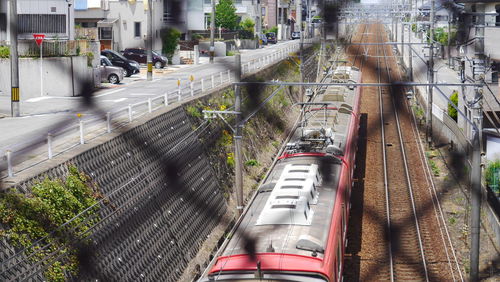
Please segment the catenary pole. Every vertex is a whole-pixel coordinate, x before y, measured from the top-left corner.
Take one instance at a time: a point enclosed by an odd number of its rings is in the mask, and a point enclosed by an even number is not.
[[[471,178],[472,182],[471,197],[471,228],[470,271],[470,281],[479,281],[479,262],[480,240],[480,220],[482,193],[481,192],[481,161],[482,129],[482,119],[483,115],[482,106],[482,87],[476,89],[473,106],[474,121],[477,129],[474,133],[473,145],[472,168],[472,173]],[[476,39],[474,45],[476,59],[474,63],[473,76],[476,82],[479,80],[484,81],[485,56],[484,53],[484,32],[485,18],[484,14],[485,8],[485,4],[477,4],[476,7],[479,14],[476,19],[475,29]]]
[[[238,215],[241,215],[243,211],[243,181],[242,158],[242,134],[241,115],[241,95],[241,86],[235,83],[235,112],[237,112],[235,120],[235,130],[234,134],[235,154],[235,183],[236,187],[237,207]],[[238,50],[235,56],[235,81],[240,83],[241,79],[241,55]]]
[[[17,34],[18,36],[17,27],[18,18],[17,11],[17,0],[10,0],[10,53],[11,73],[11,117],[20,117],[20,100],[19,77],[19,68],[18,49]]]
[[[434,28],[435,6],[435,0],[431,0],[430,25],[430,38],[428,38],[430,44],[429,49],[428,70],[427,77],[430,84],[434,84]],[[433,116],[432,112],[433,98],[433,87],[429,85],[428,90],[427,104],[426,127],[426,140],[429,147],[432,147],[432,136],[433,132],[432,123]]]
[[[298,0],[297,3],[297,10],[296,15],[300,33],[300,40],[299,44],[300,52],[299,56],[300,58],[300,82],[303,83],[304,81],[304,47],[303,49],[304,41],[304,33],[302,30],[302,0]],[[301,101],[305,100],[304,99],[304,86],[300,86],[300,90],[299,97],[301,97]]]

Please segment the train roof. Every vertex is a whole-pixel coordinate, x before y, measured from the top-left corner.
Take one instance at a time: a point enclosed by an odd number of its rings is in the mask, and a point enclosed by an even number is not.
[[[323,259],[329,235],[331,221],[343,162],[342,156],[353,115],[353,108],[357,106],[356,88],[343,86],[328,86],[319,90],[309,103],[299,105],[305,108],[304,118],[290,140],[285,153],[276,164],[263,185],[259,189],[252,202],[238,226],[238,229],[219,255],[226,258],[247,253],[240,234],[257,239],[255,249],[256,253],[280,253],[303,256],[318,259]],[[359,70],[352,68],[338,68],[330,76],[329,81],[359,81],[360,75]]]

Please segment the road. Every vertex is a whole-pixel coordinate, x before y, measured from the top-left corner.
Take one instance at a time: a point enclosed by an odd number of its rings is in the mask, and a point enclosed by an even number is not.
[[[96,104],[105,111],[110,111],[126,107],[130,104],[134,104],[177,89],[177,79],[181,80],[182,85],[188,84],[191,74],[196,79],[203,77],[209,78],[213,74],[218,80],[220,72],[226,72],[224,77],[227,81],[227,70],[232,67],[234,57],[217,57],[214,64],[203,64],[180,68],[172,73],[155,75],[152,82],[146,81],[145,75],[137,75],[125,79],[122,83],[111,88],[97,91],[94,95]],[[80,97],[40,97],[21,102],[21,111],[22,117],[16,118],[6,117],[0,119],[0,149],[6,149],[10,146],[26,142],[35,137],[39,137],[47,134],[47,128],[56,123],[70,118],[77,121],[76,112],[88,117],[91,113],[81,109]],[[242,66],[253,60],[269,55],[280,49],[297,43],[297,41],[286,41],[273,45],[268,45],[264,48],[255,50],[242,50]],[[10,95],[0,95],[0,114],[10,115]]]

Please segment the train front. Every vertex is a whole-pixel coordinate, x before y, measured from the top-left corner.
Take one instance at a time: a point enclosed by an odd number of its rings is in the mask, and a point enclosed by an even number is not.
[[[360,87],[336,86],[322,87],[308,102],[296,104],[304,109],[303,117],[286,147],[265,181],[259,188],[230,236],[223,245],[200,281],[299,281],[303,282],[340,281],[343,265],[343,258],[346,235],[350,193],[359,119],[358,115]],[[330,74],[326,82],[339,82],[360,81],[361,75],[357,69],[348,67],[340,67]]]

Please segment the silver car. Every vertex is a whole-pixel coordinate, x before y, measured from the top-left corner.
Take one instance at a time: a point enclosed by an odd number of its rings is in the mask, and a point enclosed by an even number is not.
[[[100,56],[100,66],[101,82],[109,82],[113,84],[117,84],[121,81],[123,80],[124,70],[123,68],[117,66],[113,66],[109,59],[104,56]]]

